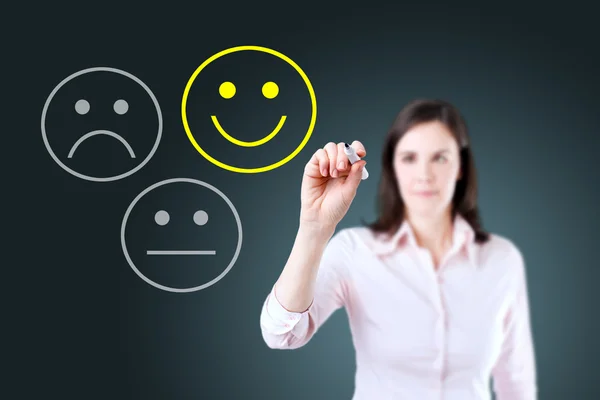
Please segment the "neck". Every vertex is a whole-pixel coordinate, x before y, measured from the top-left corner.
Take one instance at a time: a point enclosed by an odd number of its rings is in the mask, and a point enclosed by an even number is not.
[[[407,218],[414,233],[416,241],[419,246],[435,252],[440,251],[444,251],[451,247],[452,243],[453,223],[450,212],[432,216],[412,215],[409,214]]]

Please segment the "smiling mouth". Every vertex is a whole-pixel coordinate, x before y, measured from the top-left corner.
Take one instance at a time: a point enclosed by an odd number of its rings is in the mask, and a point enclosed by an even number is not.
[[[70,150],[68,154],[68,158],[72,158],[74,153],[79,146],[86,140],[94,136],[99,135],[107,135],[112,137],[118,140],[125,146],[129,153],[132,158],[136,158],[132,148],[126,140],[121,136],[114,132],[107,130],[95,130],[87,133],[77,140]]]
[[[286,116],[282,116],[279,122],[275,128],[270,134],[259,140],[250,142],[238,140],[230,135],[223,129],[218,120],[216,116],[212,115],[211,118],[216,128],[223,137],[229,141],[239,146],[248,147],[253,147],[261,145],[269,141],[274,137],[275,137],[282,127],[286,120]]]
[[[148,250],[146,255],[216,255],[216,251],[212,250]]]

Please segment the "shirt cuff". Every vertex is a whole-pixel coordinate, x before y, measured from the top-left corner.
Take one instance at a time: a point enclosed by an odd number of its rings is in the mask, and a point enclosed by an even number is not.
[[[277,298],[275,286],[274,285],[267,300],[267,312],[276,324],[289,330],[293,329],[301,320],[303,316],[308,313],[314,301],[310,305],[304,312],[292,312],[283,307]]]

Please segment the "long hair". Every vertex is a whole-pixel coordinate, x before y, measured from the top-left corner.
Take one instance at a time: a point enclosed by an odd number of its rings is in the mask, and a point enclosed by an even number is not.
[[[392,234],[399,228],[406,216],[405,204],[402,199],[394,170],[394,155],[396,146],[406,132],[416,125],[422,123],[436,121],[443,123],[452,133],[459,146],[462,177],[457,181],[453,198],[451,214],[453,219],[458,213],[468,222],[475,232],[475,243],[486,243],[489,239],[489,233],[483,229],[477,203],[477,184],[475,164],[469,141],[468,128],[465,120],[458,109],[447,101],[435,99],[418,99],[410,102],[399,112],[388,132],[384,143],[382,161],[382,175],[379,187],[377,207],[378,216],[376,221],[366,225],[374,232]]]

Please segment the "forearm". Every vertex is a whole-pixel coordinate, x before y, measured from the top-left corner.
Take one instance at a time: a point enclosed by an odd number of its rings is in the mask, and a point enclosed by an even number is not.
[[[309,307],[313,299],[315,283],[320,261],[324,250],[332,236],[334,232],[334,228],[326,228],[315,226],[301,225],[298,230],[293,247],[287,262],[275,285],[277,298],[281,305],[288,310],[294,312],[303,312]]]

